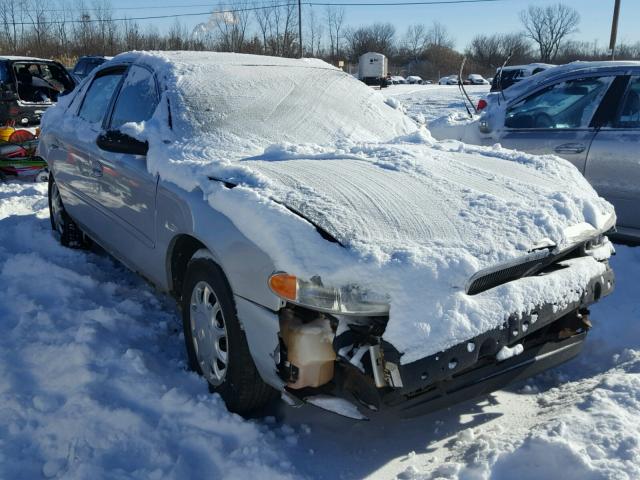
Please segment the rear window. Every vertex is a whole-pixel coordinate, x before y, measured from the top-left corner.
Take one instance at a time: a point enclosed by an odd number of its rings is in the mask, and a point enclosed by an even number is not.
[[[503,89],[502,90],[506,89],[515,83],[521,80],[524,76],[524,70],[520,69],[514,70],[506,70],[502,72],[502,75],[498,72],[494,78],[492,84],[491,91]]]

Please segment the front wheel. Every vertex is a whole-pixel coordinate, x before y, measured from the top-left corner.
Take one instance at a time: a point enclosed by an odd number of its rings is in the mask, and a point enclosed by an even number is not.
[[[182,299],[182,313],[185,342],[190,367],[206,379],[212,392],[219,393],[230,411],[242,414],[248,414],[262,407],[277,396],[277,392],[265,383],[260,376],[250,354],[246,338],[238,320],[231,290],[221,269],[209,258],[198,257],[191,260],[187,268]]]
[[[83,233],[67,213],[63,204],[59,189],[57,184],[51,175],[48,176],[48,199],[51,227],[57,233],[60,243],[64,246],[72,248],[88,248],[90,243]]]

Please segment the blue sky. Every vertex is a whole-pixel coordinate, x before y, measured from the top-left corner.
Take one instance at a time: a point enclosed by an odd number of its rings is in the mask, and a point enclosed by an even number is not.
[[[446,25],[454,37],[458,48],[464,48],[474,35],[481,33],[508,33],[520,30],[519,12],[531,4],[542,6],[557,3],[557,0],[503,0],[489,3],[418,6],[345,7],[347,24],[356,26],[360,24],[377,22],[392,22],[396,27],[399,34],[403,34],[408,25],[415,23],[430,23],[435,19]],[[572,37],[579,40],[592,41],[597,40],[599,45],[608,45],[614,0],[563,0],[563,3],[577,9],[581,15],[580,32]],[[118,16],[142,16],[206,11],[217,7],[220,2],[212,2],[209,8],[200,6],[188,8],[184,5],[207,4],[207,0],[155,0],[112,0],[112,4],[117,11]],[[640,41],[640,30],[637,26],[640,19],[640,0],[622,0],[618,40],[632,43]],[[179,20],[189,28],[207,19],[204,17],[184,17]],[[153,23],[161,29],[167,28],[174,20],[154,20]],[[180,7],[153,9],[144,8],[150,6],[163,6],[180,4]],[[141,10],[117,10],[118,7],[141,7]],[[363,0],[338,0],[342,3],[356,3]],[[319,15],[323,15],[324,7],[311,7],[316,9]],[[386,0],[386,3],[393,3],[401,0]],[[243,2],[227,2],[227,6]],[[385,0],[368,0],[374,2],[384,2]],[[147,22],[141,21],[142,26]]]

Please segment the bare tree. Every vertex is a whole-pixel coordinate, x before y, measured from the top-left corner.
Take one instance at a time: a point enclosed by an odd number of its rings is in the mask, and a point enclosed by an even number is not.
[[[37,0],[29,0],[26,4],[27,17],[31,23],[32,27],[32,34],[33,42],[31,50],[34,50],[36,54],[41,55],[45,53],[43,48],[48,39],[49,29],[50,24],[47,19],[46,15],[47,11],[46,4]]]
[[[341,6],[340,8],[333,6],[327,6],[326,13],[325,15],[329,32],[330,48],[329,56],[333,60],[340,58],[340,49],[342,38],[341,36],[343,29],[345,18],[345,10]]]
[[[525,63],[531,61],[531,46],[527,39],[521,34],[508,34],[478,35],[473,38],[465,53],[473,63],[490,71],[501,66],[508,57],[511,57],[511,63]]]
[[[529,6],[528,9],[521,12],[520,17],[525,29],[525,35],[532,40],[538,45],[540,56],[540,60],[544,62],[550,62],[554,60],[557,55],[562,43],[568,36],[577,31],[580,18],[579,13],[574,9],[560,3],[548,7]]]
[[[249,11],[242,9],[237,9],[238,5],[235,4],[237,11],[233,11],[228,7],[219,3],[219,12],[212,14],[208,24],[216,29],[218,34],[218,49],[223,51],[236,52],[242,52],[244,47],[246,33],[249,20]],[[241,3],[240,6],[247,7],[247,3]]]
[[[455,43],[453,39],[446,26],[441,23],[437,21],[434,21],[431,26],[426,33],[425,43],[429,46],[443,47],[444,48],[453,49]]]
[[[384,54],[389,57],[395,53],[395,45],[394,41],[395,31],[395,27],[389,23],[377,23],[373,25],[352,30],[350,30],[346,33],[347,47],[351,58],[354,62],[363,54],[367,52],[376,52]]]
[[[23,9],[23,3],[10,0],[0,0],[0,21],[2,24],[2,44],[6,45],[7,49],[12,52],[16,52],[18,49],[18,32],[17,25],[20,21]]]
[[[319,56],[321,52],[322,44],[322,39],[324,31],[323,26],[318,20],[314,8],[312,7],[308,9],[306,25],[307,36],[308,40],[307,45],[305,48],[306,54],[312,57]]]
[[[263,53],[266,53],[267,43],[268,45],[268,40],[271,35],[272,27],[272,16],[274,7],[261,5],[256,4],[257,9],[253,12],[262,38],[262,43]]]
[[[426,48],[427,42],[427,27],[423,24],[415,24],[409,26],[405,35],[404,47],[414,62],[417,62],[420,56]]]

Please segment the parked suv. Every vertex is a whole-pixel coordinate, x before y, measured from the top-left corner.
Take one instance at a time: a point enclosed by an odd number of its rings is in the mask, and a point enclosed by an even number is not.
[[[4,125],[11,122],[21,126],[31,126],[38,125],[44,111],[58,100],[59,96],[73,90],[76,84],[72,77],[60,63],[50,60],[25,57],[16,57],[0,56],[0,124]]]
[[[81,56],[77,61],[73,68],[72,72],[79,80],[83,79],[97,67],[101,65],[113,57],[101,56]]]
[[[531,63],[533,64],[509,66],[496,69],[496,74],[492,80],[491,85],[491,92],[505,90],[514,84],[526,78],[537,74],[554,66],[549,64],[539,63]]]
[[[435,149],[429,137],[401,111],[388,106],[380,95],[346,73],[319,60],[198,52],[134,52],[123,54],[95,70],[79,89],[45,114],[38,152],[50,165],[49,198],[51,224],[64,245],[82,246],[89,237],[161,289],[174,295],[181,307],[188,363],[235,412],[249,413],[280,394],[292,404],[310,403],[361,418],[389,408],[410,416],[472,398],[577,356],[590,325],[587,307],[612,291],[615,279],[607,261],[613,249],[604,234],[615,222],[615,212],[593,190],[573,166],[552,157],[543,158],[442,144]]]

